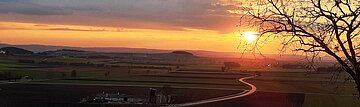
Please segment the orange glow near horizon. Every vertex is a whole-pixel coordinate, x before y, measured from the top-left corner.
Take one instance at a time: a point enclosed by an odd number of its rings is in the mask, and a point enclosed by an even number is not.
[[[237,46],[240,41],[236,33],[221,34],[215,31],[208,30],[190,29],[186,31],[161,30],[141,29],[120,29],[108,27],[79,26],[69,25],[40,24],[34,23],[1,22],[0,22],[0,34],[1,36],[0,43],[17,44],[36,44],[53,45],[64,46],[87,47],[119,47],[142,48],[156,49],[175,50],[204,50],[222,52],[238,52]],[[247,40],[252,41],[255,37],[248,37]],[[265,51],[270,52],[274,52],[274,50],[263,49]]]

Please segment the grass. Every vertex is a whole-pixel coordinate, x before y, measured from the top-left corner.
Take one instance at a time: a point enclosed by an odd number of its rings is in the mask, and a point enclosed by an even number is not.
[[[343,77],[342,77],[336,81],[330,81],[330,79],[329,78],[334,74],[330,73],[317,73],[295,72],[263,72],[260,76],[250,80],[249,81],[253,83],[261,90],[277,91],[284,92],[288,92],[309,93],[316,93],[337,94],[346,94],[346,95],[355,93],[356,92],[355,88],[355,84],[351,82],[344,82]]]
[[[227,85],[237,87],[237,86],[241,86],[244,84],[238,83],[236,79],[232,80],[212,79],[207,79],[187,78],[180,78],[160,77],[147,77],[129,76],[121,76],[123,77],[113,78],[108,78],[104,77],[98,78],[91,78],[81,77],[73,79],[57,80],[53,80],[49,82],[57,82],[61,81],[66,82],[79,81],[82,83],[90,83],[103,82],[101,83],[107,82],[111,83],[122,82],[126,82],[143,83],[162,83],[181,84],[200,84],[223,85]],[[50,81],[46,81],[44,82],[48,82]]]
[[[346,96],[328,95],[322,95],[306,94],[305,96],[305,100],[303,106],[304,107],[360,107],[360,99],[359,99],[355,96]]]
[[[212,71],[214,72],[221,71],[221,69],[222,65],[218,64],[217,65],[213,64],[214,65],[192,65],[184,66],[180,67],[180,71]]]
[[[51,72],[41,71],[30,69],[29,68],[37,67],[41,67],[35,64],[27,64],[12,62],[0,62],[0,72],[9,72],[13,74],[13,75],[24,76],[29,76],[35,79],[45,79],[54,78],[58,78],[62,75],[58,72]]]
[[[333,74],[329,73],[312,73],[308,74],[308,73],[295,72],[291,73],[287,72],[267,72],[249,82],[256,84],[255,85],[258,87],[258,90],[267,91],[271,91],[289,93],[305,93],[305,100],[302,107],[360,107],[360,101],[357,96],[353,96],[356,92],[354,83],[348,82],[343,84],[341,80],[337,83],[333,84],[329,81],[329,77]],[[293,80],[289,82],[280,82],[283,81],[288,81]],[[263,81],[256,81],[260,79]],[[301,82],[295,82],[297,81],[303,81]],[[337,90],[333,90],[337,87]]]
[[[45,65],[17,63],[17,60],[11,57],[0,57],[0,72],[10,72],[17,75],[28,76],[32,77],[35,79],[44,79],[61,78],[62,72],[66,73],[66,78],[70,78],[70,71],[77,70],[77,74],[78,78],[87,78],[94,79],[90,81],[78,79],[57,80],[41,81],[47,83],[60,83],[83,84],[101,84],[112,85],[116,84],[123,85],[139,85],[160,86],[167,85],[183,87],[199,87],[220,88],[243,89],[248,89],[248,87],[238,83],[236,79],[245,75],[236,75],[232,74],[228,75],[212,74],[182,73],[167,73],[167,70],[156,70],[151,69],[151,74],[146,74],[146,69],[133,69],[132,73],[128,74],[127,72],[127,68],[121,67],[116,68],[86,67],[88,66],[80,67],[65,65],[58,66],[52,70],[40,68],[33,69],[32,67],[40,67]],[[356,92],[353,84],[350,83],[344,84],[329,84],[329,78],[333,75],[330,73],[308,73],[304,70],[291,70],[291,72],[286,72],[286,69],[252,69],[255,70],[263,70],[261,76],[254,78],[256,79],[246,80],[251,83],[255,84],[260,91],[272,91],[288,93],[305,93],[306,95],[303,107],[360,107],[360,100],[353,96],[349,96]],[[202,64],[204,65],[193,65],[180,67],[181,70],[200,71],[221,71],[221,64],[217,65],[216,64],[208,65]],[[84,62],[115,63],[110,61],[106,62],[103,62],[90,59],[78,58],[67,58],[57,57],[48,60],[67,62],[65,63],[80,62]],[[164,67],[159,65],[158,65],[132,64],[132,66],[149,66]],[[125,66],[130,65],[125,63],[117,63],[115,64]],[[111,75],[105,77],[105,71],[109,71]],[[336,85],[340,87],[338,91],[333,91]],[[135,73],[149,75],[151,76],[139,76]]]
[[[11,63],[0,63],[0,70],[15,69],[18,67],[33,67],[33,66],[26,64]]]
[[[37,79],[48,79],[59,78],[61,77],[61,73],[59,72],[47,72],[43,71],[27,70],[22,70],[16,69],[18,70],[8,70],[8,72],[10,72],[15,75],[22,76],[29,76],[36,80]]]
[[[88,60],[84,58],[80,58],[66,57],[52,57],[54,58],[49,58],[46,60],[51,61],[57,61],[62,62],[69,63],[78,62],[76,63],[83,62],[87,62]]]
[[[52,81],[47,81],[44,83],[59,83],[82,84],[93,84],[110,85],[141,85],[148,86],[159,87],[167,85],[169,86],[182,87],[196,87],[213,88],[223,88],[236,89],[240,90],[243,89],[247,89],[247,87],[245,87],[242,85],[222,85],[204,84],[197,84],[179,83],[175,83],[177,84],[171,83],[164,83],[146,82],[129,82],[111,81],[92,81],[74,80],[50,80]],[[39,83],[43,83],[45,82],[41,82]]]

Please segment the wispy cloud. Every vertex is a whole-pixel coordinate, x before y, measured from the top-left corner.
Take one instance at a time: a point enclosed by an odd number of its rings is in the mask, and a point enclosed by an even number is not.
[[[13,13],[16,14],[35,15],[64,15],[71,14],[71,12],[70,11],[66,11],[66,9],[58,7],[54,7],[50,6],[42,5],[34,3],[28,0],[1,0],[0,3],[0,13],[5,14],[9,14]]]
[[[16,21],[21,22],[44,23],[69,24],[76,25],[105,26],[130,28],[151,29],[178,30],[186,30],[187,28],[196,29],[215,30],[221,32],[228,32],[232,30],[237,23],[238,17],[227,10],[232,10],[237,8],[237,5],[233,5],[229,4],[225,5],[221,5],[219,3],[223,4],[224,0],[100,0],[40,0],[0,0],[0,16],[2,21]],[[45,18],[44,15],[48,15]]]
[[[48,30],[63,31],[85,31],[90,32],[88,31],[93,32],[121,32],[125,30],[121,29],[112,30],[102,29],[83,29],[69,28],[47,28],[49,29],[45,29],[43,30]]]
[[[129,32],[129,31],[123,28],[119,28],[103,27],[84,26],[78,26],[60,25],[53,25],[39,24],[25,23],[21,23],[5,22],[0,22],[0,30],[41,30],[58,31],[73,31],[90,32]]]

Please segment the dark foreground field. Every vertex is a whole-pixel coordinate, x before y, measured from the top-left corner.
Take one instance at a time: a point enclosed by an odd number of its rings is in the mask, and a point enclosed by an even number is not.
[[[259,91],[261,92],[256,92],[253,94],[249,96],[242,98],[230,100],[219,102],[212,103],[195,106],[193,107],[303,107],[304,100],[305,98],[304,94],[286,93],[265,92],[263,92]]]
[[[86,86],[64,85],[51,85],[17,84],[4,84],[0,86],[1,89],[0,94],[0,101],[1,107],[151,107],[151,105],[120,105],[108,105],[86,104],[79,104],[78,102],[83,98],[94,95],[99,92],[105,91],[106,92],[118,92],[136,96],[142,98],[147,98],[148,87],[126,87],[104,86]],[[250,96],[238,99],[231,100],[200,105],[195,107],[301,107],[304,101],[304,95],[302,94],[273,93],[268,92],[257,92]],[[202,89],[173,89],[173,92],[176,96],[176,103],[181,103],[201,100],[209,98],[232,94],[242,91],[226,90]]]
[[[104,107],[104,105],[84,104],[77,104],[81,99],[86,97],[93,96],[97,93],[103,92],[115,93],[119,92],[141,98],[147,98],[148,92],[149,87],[126,87],[104,86],[87,86],[65,85],[45,85],[23,84],[4,84],[0,86],[1,89],[0,94],[0,107]],[[226,90],[200,89],[173,89],[174,94],[176,103],[181,103],[201,100],[204,99],[226,95],[233,94],[242,91]],[[142,107],[145,105],[123,105],[126,107]],[[112,107],[115,105],[107,105]]]

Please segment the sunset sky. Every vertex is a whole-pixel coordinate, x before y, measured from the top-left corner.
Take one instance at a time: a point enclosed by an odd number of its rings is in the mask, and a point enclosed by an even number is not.
[[[142,48],[163,49],[178,50],[182,49],[193,50],[204,50],[224,52],[235,52],[241,50],[237,48],[239,43],[243,41],[240,36],[239,32],[253,31],[252,29],[236,27],[240,15],[234,14],[233,11],[238,9],[239,2],[235,0],[100,0],[4,0],[0,0],[0,42],[10,44],[38,44],[85,47],[127,47]],[[266,45],[273,48],[265,48],[261,49],[266,53],[277,53],[276,44]]]

